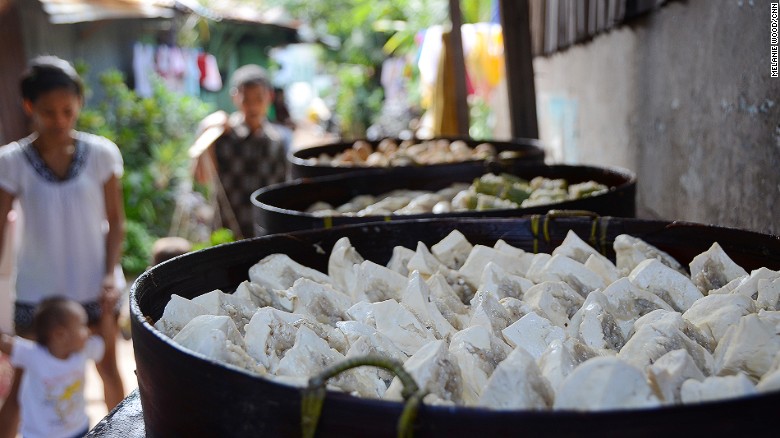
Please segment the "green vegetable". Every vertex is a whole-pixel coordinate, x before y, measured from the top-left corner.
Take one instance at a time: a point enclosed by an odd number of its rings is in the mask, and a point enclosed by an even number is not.
[[[518,182],[512,184],[508,189],[506,193],[505,199],[509,200],[518,204],[520,204],[531,196],[532,191],[527,183],[522,183]]]
[[[504,189],[506,182],[495,175],[491,174],[486,174],[479,178],[475,178],[472,185],[475,192],[493,196],[498,196]]]

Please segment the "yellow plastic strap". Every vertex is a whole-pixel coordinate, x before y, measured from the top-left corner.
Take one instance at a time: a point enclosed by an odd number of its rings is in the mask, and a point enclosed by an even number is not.
[[[533,250],[534,254],[538,254],[538,243],[539,225],[540,215],[532,215],[530,220],[532,235],[534,236],[533,245]]]
[[[603,217],[600,224],[601,232],[600,242],[602,254],[605,255],[607,254],[608,243],[607,242],[607,234],[609,226],[610,217]]]
[[[549,224],[552,218],[551,217],[546,215],[545,217],[543,229],[543,233],[545,241],[545,242],[549,244],[551,240],[550,239],[549,228]]]
[[[597,234],[599,221],[599,217],[595,217],[592,222],[590,233],[589,241],[591,245],[595,248],[597,247]]]
[[[328,229],[332,227],[333,225],[333,220],[332,216],[326,216],[324,217],[323,218],[323,227],[326,229]]]

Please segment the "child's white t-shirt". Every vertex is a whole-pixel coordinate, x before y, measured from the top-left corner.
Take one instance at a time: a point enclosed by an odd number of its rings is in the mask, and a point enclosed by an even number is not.
[[[66,359],[62,360],[51,355],[47,348],[27,339],[16,337],[10,359],[12,365],[24,370],[19,393],[19,400],[21,411],[21,434],[26,438],[61,438],[74,436],[88,428],[89,424],[84,397],[85,371],[87,360],[101,360],[105,348],[103,339],[97,336],[91,336],[82,351],[72,354]]]

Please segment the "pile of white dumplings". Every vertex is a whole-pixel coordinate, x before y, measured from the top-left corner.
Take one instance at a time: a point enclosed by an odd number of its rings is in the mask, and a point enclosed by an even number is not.
[[[231,294],[216,290],[189,300],[174,294],[155,327],[183,347],[218,362],[289,385],[304,387],[310,377],[347,358],[373,354],[400,361],[420,386],[429,391],[424,403],[508,410],[613,410],[696,403],[780,390],[780,272],[761,267],[749,273],[732,261],[717,243],[691,261],[688,270],[663,251],[635,237],[620,235],[614,241],[614,263],[570,231],[563,243],[550,254],[533,254],[498,240],[493,247],[472,244],[457,230],[430,247],[420,242],[415,249],[396,246],[386,267],[363,258],[345,237],[332,248],[326,274],[297,263],[285,254],[270,254],[249,269],[248,278]],[[400,379],[377,367],[360,367],[330,380],[327,387],[367,398],[401,400]]]
[[[399,167],[415,165],[426,165],[465,162],[475,160],[483,160],[497,156],[501,158],[515,158],[519,154],[515,151],[506,151],[498,152],[491,143],[481,143],[472,148],[464,140],[457,140],[451,141],[446,139],[424,140],[406,140],[398,142],[390,138],[385,138],[379,142],[375,148],[368,142],[364,140],[357,140],[351,147],[331,156],[324,153],[306,160],[307,164],[317,166],[352,167]]]

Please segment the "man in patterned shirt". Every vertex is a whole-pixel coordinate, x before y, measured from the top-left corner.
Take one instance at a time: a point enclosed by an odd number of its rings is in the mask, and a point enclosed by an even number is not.
[[[222,224],[233,230],[237,238],[247,238],[255,236],[254,225],[250,196],[255,190],[268,185],[284,181],[288,175],[287,145],[281,128],[269,122],[267,117],[268,109],[273,101],[273,88],[265,70],[258,65],[250,64],[238,68],[231,77],[231,93],[234,104],[238,110],[229,116],[221,111],[208,116],[201,124],[203,132],[191,150],[191,155],[198,157],[195,172],[196,178],[202,182],[211,180],[215,185]]]

